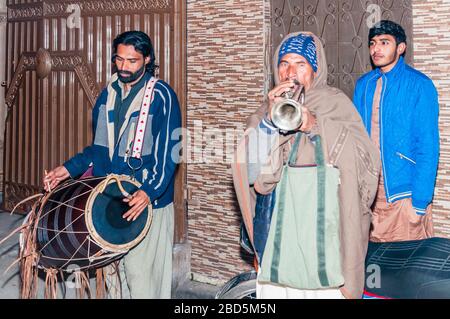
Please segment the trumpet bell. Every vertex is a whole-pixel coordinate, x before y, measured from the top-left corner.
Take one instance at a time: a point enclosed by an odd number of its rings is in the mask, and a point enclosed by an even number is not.
[[[302,117],[301,104],[293,99],[286,99],[277,103],[272,107],[271,116],[273,124],[279,129],[283,131],[293,131],[297,129],[301,126],[302,122]]]
[[[295,92],[288,91],[285,99],[278,102],[272,107],[271,114],[272,121],[275,126],[282,131],[288,132],[298,130],[302,124],[302,111],[301,109],[305,102],[305,88],[297,82],[299,86]]]

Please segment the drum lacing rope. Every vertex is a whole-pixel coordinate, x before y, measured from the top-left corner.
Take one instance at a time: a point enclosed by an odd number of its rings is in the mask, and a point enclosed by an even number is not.
[[[73,261],[75,256],[80,250],[86,242],[88,240],[88,236],[86,236],[85,240],[80,244],[78,248],[66,262],[66,263],[61,266],[60,268],[63,269],[67,266]]]
[[[86,186],[91,189],[93,189],[96,187],[93,187],[87,183],[85,182],[89,181],[93,181],[101,179],[103,179],[103,177],[95,177],[91,178],[82,179],[74,180],[69,180],[62,184],[57,187],[60,187],[52,191],[52,193],[56,193],[61,191],[76,184],[80,183]]]
[[[78,208],[67,204],[68,202],[86,194],[91,191],[86,192],[81,194],[73,198],[72,198],[65,202],[61,202],[55,201],[48,199],[49,202],[60,204],[55,207],[39,218],[41,219],[45,217],[50,213],[63,205],[68,207],[79,211],[84,212],[84,210]],[[15,210],[23,204],[34,199],[39,198],[38,203],[45,196],[41,192],[40,194],[36,194],[26,198],[14,206],[10,214],[12,216]],[[8,235],[0,241],[0,245],[1,245],[18,232],[32,225],[34,221],[31,221],[28,223],[20,226],[14,230]],[[91,189],[95,188],[86,183],[80,182]],[[102,179],[100,178],[94,178],[88,180]],[[38,227],[39,229],[48,230],[48,229]],[[66,185],[62,188],[68,187],[70,185]],[[10,269],[8,268],[5,273]],[[14,265],[17,261],[12,264]],[[72,185],[76,183],[70,184]],[[60,190],[62,189],[58,189],[58,191]]]
[[[94,263],[99,260],[101,261],[105,259],[112,258],[122,255],[129,250],[118,252],[110,252],[106,250],[102,249],[97,254],[91,255],[91,243],[98,245],[94,240],[92,240],[90,236],[86,236],[85,240],[83,241],[73,255],[69,259],[65,258],[59,258],[43,255],[41,252],[41,256],[47,259],[59,261],[66,261],[59,269],[63,269],[67,266],[72,262],[76,263],[79,260],[84,260],[89,259],[89,265],[78,269],[81,270],[89,268],[93,266],[96,266],[102,262]],[[74,258],[78,251],[82,248],[86,241],[88,242],[88,257],[84,258]],[[46,248],[44,246],[42,249]]]
[[[111,258],[121,255],[127,252],[116,252],[108,254],[104,254],[97,256],[93,255],[92,257],[91,254],[91,243],[97,244],[96,242],[92,240],[90,236],[86,236],[86,237],[83,242],[82,242],[78,248],[66,263],[59,268],[63,269],[71,263],[71,262],[76,261],[75,256],[78,252],[84,245],[87,241],[88,243],[88,252],[89,266],[81,268],[80,269],[88,268],[92,266],[92,262],[96,262],[95,261],[104,259]],[[55,260],[66,260],[64,259],[54,258],[50,257],[45,257],[47,258]],[[102,249],[98,254],[103,253],[106,251]],[[86,259],[85,257],[83,260]]]
[[[40,220],[48,215],[48,214],[62,206],[64,206],[80,211],[84,212],[85,211],[76,207],[66,204],[73,200],[86,194],[90,193],[90,190],[73,197],[64,202],[55,201],[48,199],[49,201],[60,204],[53,208],[40,217]],[[107,177],[103,183],[100,189],[99,193],[103,193],[106,187],[110,182],[111,180],[115,180],[123,196],[129,199],[131,196],[123,187],[120,181],[116,175],[112,175]],[[45,248],[58,236],[81,217],[84,215],[80,215],[80,216],[76,218],[69,224],[64,228],[62,230],[58,230],[55,235],[50,241],[46,243],[42,249],[41,247],[40,253]],[[53,228],[52,231],[56,231]],[[91,189],[93,188],[88,185]]]
[[[73,197],[64,202],[60,202],[49,199],[47,200],[50,202],[58,203],[59,205],[53,208],[40,217],[40,220],[59,207],[64,206],[80,211],[84,212],[85,211],[76,207],[66,204],[69,202],[90,192],[90,190]],[[130,198],[131,196],[123,187],[120,181],[117,176],[113,175],[106,178],[101,187],[99,193],[103,193],[107,185],[113,180],[117,183],[119,189],[124,197]],[[62,229],[58,230],[51,229],[51,231],[56,231],[55,236],[40,249],[40,253],[54,240],[62,233],[79,219],[85,215],[80,215]],[[115,253],[104,255],[100,258],[90,257],[90,251],[88,254],[90,260],[103,259],[115,257],[126,252]],[[65,264],[62,268],[70,263],[73,259],[75,255],[80,249],[86,241],[86,240],[83,243]],[[91,244],[92,241],[88,235],[86,238]],[[94,189],[89,184],[89,188]]]
[[[84,212],[84,210],[78,208],[67,204],[69,202],[75,199],[91,192],[90,190],[89,190],[74,197],[67,200],[68,201],[62,202],[56,201],[49,199],[47,200],[50,202],[59,204],[59,205],[53,208],[44,214],[45,215],[40,216],[40,220],[42,219],[55,210],[62,206],[65,206],[73,209],[79,211]]]
[[[50,240],[41,248],[39,252],[41,252],[54,240],[59,236],[59,234],[66,230],[66,229],[72,225],[82,217],[84,217],[84,215],[81,215],[77,217],[70,223],[62,229],[56,232],[55,236]],[[52,231],[54,231],[53,229]]]
[[[113,252],[103,249],[97,253],[99,255],[94,254],[93,256],[90,256],[90,244],[92,243],[96,245],[98,245],[98,243],[93,240],[90,236],[87,236],[87,240],[89,241],[88,250],[88,254],[90,262],[90,266],[95,261],[109,258],[113,258],[119,256],[128,252],[129,251],[128,249],[123,251],[115,252]]]
[[[98,245],[98,243],[94,241],[91,237],[92,236],[87,236],[86,238],[88,241],[88,249],[89,267],[93,266],[97,266],[99,264],[92,263],[97,261],[98,260],[102,260],[110,258],[113,258],[124,254],[128,252],[129,250],[122,251],[118,252],[113,252],[103,249],[102,249],[95,254],[91,256],[91,243],[95,244],[93,245]]]

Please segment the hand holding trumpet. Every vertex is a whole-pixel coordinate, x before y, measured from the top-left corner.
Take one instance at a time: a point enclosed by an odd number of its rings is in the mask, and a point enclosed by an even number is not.
[[[304,87],[296,80],[289,79],[281,83],[271,90],[268,95],[269,103],[268,117],[276,127],[285,132],[294,131],[310,132],[316,121],[314,116],[304,105]]]

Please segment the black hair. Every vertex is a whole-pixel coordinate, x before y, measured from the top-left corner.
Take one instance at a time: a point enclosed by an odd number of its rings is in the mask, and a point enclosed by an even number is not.
[[[369,34],[368,39],[370,46],[370,42],[375,36],[384,35],[389,35],[393,36],[396,40],[397,45],[403,43],[407,44],[407,37],[404,29],[398,24],[392,21],[388,20],[382,20],[377,23],[369,30]]]
[[[150,62],[146,66],[146,70],[153,76],[155,75],[155,71],[158,66],[155,63],[155,55],[153,46],[150,37],[145,33],[141,31],[128,31],[118,35],[113,42],[113,61],[114,63],[117,50],[119,44],[128,45],[132,45],[136,51],[142,54],[145,58],[150,56]]]

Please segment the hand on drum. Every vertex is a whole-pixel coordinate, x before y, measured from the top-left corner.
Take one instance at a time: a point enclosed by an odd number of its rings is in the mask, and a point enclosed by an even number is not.
[[[143,191],[142,190],[138,190],[130,197],[132,198],[125,198],[123,201],[128,203],[131,208],[131,209],[126,212],[123,216],[124,219],[127,219],[127,221],[131,221],[129,220],[135,221],[144,210],[150,203],[150,199],[147,194]]]
[[[67,169],[63,166],[59,166],[52,170],[46,174],[45,175],[43,180],[44,188],[47,192],[51,191],[53,189],[61,182],[70,177],[70,174]]]

